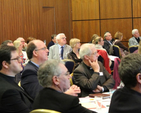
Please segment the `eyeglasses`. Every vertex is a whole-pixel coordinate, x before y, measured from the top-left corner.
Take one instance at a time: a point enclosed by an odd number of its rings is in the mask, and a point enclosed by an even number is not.
[[[67,38],[65,37],[60,38],[63,39],[63,40]]]
[[[92,55],[96,55],[97,53],[97,51],[91,54]]]
[[[48,49],[46,48],[48,47],[42,47],[44,48],[36,49],[35,50],[35,51],[44,50]]]
[[[17,56],[19,57],[17,57],[10,60],[14,60],[21,61],[21,57]]]
[[[68,76],[70,75],[70,72],[66,72],[65,75]]]

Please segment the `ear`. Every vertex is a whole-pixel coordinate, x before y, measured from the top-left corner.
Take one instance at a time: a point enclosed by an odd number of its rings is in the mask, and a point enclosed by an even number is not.
[[[141,84],[141,73],[138,73],[136,76],[137,82]]]
[[[59,78],[57,76],[53,76],[52,81],[53,79],[53,83],[56,85],[59,85]]]
[[[8,69],[8,65],[10,65],[5,61],[3,61],[2,64],[4,68]]]
[[[33,53],[34,56],[37,56],[37,51],[34,50]]]
[[[86,55],[83,57],[87,60],[89,60],[89,57],[90,56]]]

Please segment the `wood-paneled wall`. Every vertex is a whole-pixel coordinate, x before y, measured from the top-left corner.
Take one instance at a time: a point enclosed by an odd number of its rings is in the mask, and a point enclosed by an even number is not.
[[[0,43],[1,43],[5,40],[10,39],[14,41],[15,39],[19,37],[23,37],[26,39],[30,36],[43,40],[46,40],[47,43],[50,42],[52,33],[53,34],[57,34],[62,32],[66,34],[68,41],[71,37],[71,25],[70,6],[70,1],[68,0],[22,0],[0,0]]]
[[[123,42],[127,47],[128,45],[128,41],[130,37],[132,37],[131,31],[135,28],[139,29],[140,34],[141,32],[141,27],[140,29],[141,23],[141,0],[71,0],[72,9],[72,31],[73,37],[76,37],[80,39],[82,43],[83,42],[88,42],[91,40],[91,36],[94,34],[97,34],[103,36],[106,31],[110,31],[113,37],[114,37],[115,32],[118,31],[122,32],[124,36],[123,37]]]

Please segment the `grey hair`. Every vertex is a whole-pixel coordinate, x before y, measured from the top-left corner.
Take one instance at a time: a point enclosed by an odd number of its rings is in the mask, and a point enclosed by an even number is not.
[[[59,76],[62,72],[59,66],[60,63],[63,63],[64,64],[62,61],[54,59],[49,59],[51,60],[48,60],[41,65],[37,73],[39,82],[43,87],[48,87],[52,86],[53,82],[52,81],[53,76]]]
[[[59,33],[56,37],[56,43],[58,43],[59,38],[60,40],[60,35],[66,35],[63,33]]]
[[[107,37],[107,33],[111,33],[109,32],[105,32],[104,37],[104,38]]]
[[[83,44],[80,48],[79,54],[81,59],[84,59],[84,56],[87,55],[91,55],[92,51],[91,52],[91,48],[95,48],[95,45],[90,43],[85,43],[87,44]]]
[[[132,35],[134,35],[137,30],[138,32],[138,29],[133,29],[132,31]]]

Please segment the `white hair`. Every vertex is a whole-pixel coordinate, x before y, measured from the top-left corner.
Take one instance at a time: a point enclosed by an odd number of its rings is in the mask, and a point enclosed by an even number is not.
[[[92,52],[91,49],[96,47],[94,46],[96,45],[89,43],[85,43],[87,44],[83,44],[80,48],[79,54],[81,59],[84,59],[84,56],[87,55],[91,55]]]
[[[138,29],[133,29],[132,31],[132,35],[134,35],[137,30],[138,33]]]
[[[60,40],[60,35],[66,35],[63,33],[59,33],[56,37],[56,43],[58,43],[59,38]]]
[[[105,31],[104,38],[107,37],[107,33],[111,33],[107,31],[106,33]]]

